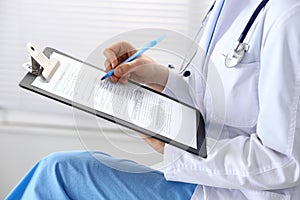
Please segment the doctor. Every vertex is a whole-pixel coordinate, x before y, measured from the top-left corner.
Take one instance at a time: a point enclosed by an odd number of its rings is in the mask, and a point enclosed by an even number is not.
[[[217,137],[211,137],[208,132],[208,157],[203,159],[152,139],[144,138],[148,143],[164,154],[164,159],[168,165],[163,174],[155,171],[140,174],[117,171],[94,161],[92,157],[82,152],[72,153],[56,153],[40,161],[28,174],[7,199],[81,199],[223,199],[265,199],[275,200],[284,199],[300,199],[300,191],[300,80],[300,0],[270,0],[258,15],[244,40],[249,46],[243,57],[235,66],[225,65],[226,58],[235,46],[236,41],[256,8],[260,4],[260,0],[217,0],[215,5],[208,19],[200,45],[206,52],[206,61],[210,60],[214,65],[216,71],[203,67],[210,65],[194,64],[196,68],[189,68],[189,77],[184,79],[176,73],[157,63],[145,55],[129,63],[119,65],[118,57],[124,59],[134,53],[134,47],[124,42],[115,44],[105,50],[107,71],[115,67],[115,74],[110,78],[114,82],[121,81],[126,83],[129,78],[148,85],[158,91],[174,96],[198,107],[206,117],[207,128],[211,125],[215,116],[222,116],[222,126]],[[95,153],[99,160],[132,169],[145,167],[129,161],[121,161],[99,153]],[[218,97],[219,90],[224,92],[224,111],[212,109],[212,97]],[[222,87],[221,89],[216,86],[211,87],[211,76],[218,74]]]

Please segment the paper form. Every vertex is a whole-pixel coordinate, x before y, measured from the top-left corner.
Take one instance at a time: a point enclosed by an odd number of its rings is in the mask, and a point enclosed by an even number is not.
[[[37,77],[32,85],[39,88],[56,95],[113,116],[154,132],[192,147],[197,148],[196,141],[196,112],[192,109],[163,96],[159,95],[140,86],[132,83],[125,84],[117,83],[113,83],[107,79],[103,81],[100,80],[105,73],[100,70],[84,64],[62,55],[54,52],[50,57],[54,57],[60,61],[60,66],[50,81],[46,82],[42,77]]]

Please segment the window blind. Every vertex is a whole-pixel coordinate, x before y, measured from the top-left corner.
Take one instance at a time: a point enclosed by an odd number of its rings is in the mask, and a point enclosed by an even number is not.
[[[1,84],[0,91],[0,109],[26,111],[41,113],[66,113],[66,106],[35,94],[25,91],[18,87],[18,83],[26,72],[21,67],[22,63],[29,61],[29,55],[26,49],[26,43],[30,41],[42,48],[46,46],[52,46],[73,56],[83,59],[98,45],[115,35],[131,30],[143,28],[162,28],[178,32],[189,37],[193,37],[196,33],[202,19],[212,1],[210,0],[174,0],[170,1],[152,0],[145,1],[131,0],[91,0],[87,1],[77,0],[47,0],[0,0],[0,80]]]

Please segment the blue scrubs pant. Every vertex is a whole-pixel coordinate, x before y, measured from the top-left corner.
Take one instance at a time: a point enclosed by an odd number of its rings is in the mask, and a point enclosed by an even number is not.
[[[164,199],[162,200],[190,199],[196,187],[195,184],[182,183],[178,182],[166,181],[162,173],[138,164],[132,161],[127,160],[117,159],[105,154],[96,152],[60,152],[52,154],[38,162],[9,195],[6,199],[11,200],[25,199],[23,200],[62,200],[66,199],[89,200],[108,200],[113,199],[132,200],[136,199],[141,200],[145,200]]]

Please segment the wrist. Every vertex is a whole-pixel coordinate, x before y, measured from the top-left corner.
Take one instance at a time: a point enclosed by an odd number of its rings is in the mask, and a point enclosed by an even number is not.
[[[169,73],[169,71],[167,67],[160,65],[154,70],[153,77],[153,82],[146,84],[150,87],[155,90],[159,92],[162,92],[164,89],[166,85],[168,79]]]

